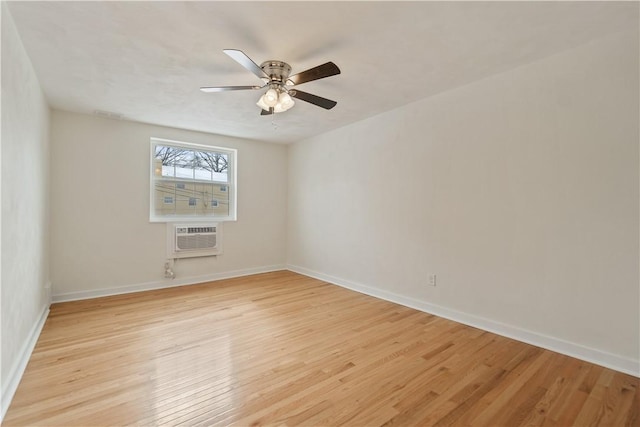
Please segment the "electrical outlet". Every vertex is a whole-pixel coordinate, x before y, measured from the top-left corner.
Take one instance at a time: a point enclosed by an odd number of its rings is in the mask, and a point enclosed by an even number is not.
[[[164,277],[169,279],[173,279],[175,278],[175,274],[173,270],[172,265],[173,264],[172,260],[167,260],[167,262],[165,262],[164,267],[165,272],[164,273]]]
[[[429,286],[431,286],[435,287],[436,285],[436,275],[434,274],[430,274],[428,277],[428,282]]]

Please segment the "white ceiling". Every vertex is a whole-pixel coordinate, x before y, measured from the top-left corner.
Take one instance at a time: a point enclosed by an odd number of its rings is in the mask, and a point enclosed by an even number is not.
[[[100,110],[122,114],[124,119],[233,136],[284,143],[316,135],[505,70],[525,64],[618,31],[637,26],[637,6],[630,2],[130,2],[46,2],[9,2],[9,8],[51,107],[88,114]],[[289,111],[275,116],[275,128],[269,116],[259,116],[258,91],[201,93],[199,86],[244,85],[261,84],[260,80],[222,52],[226,48],[241,49],[258,64],[269,59],[285,60],[293,67],[293,74],[331,60],[341,68],[343,74],[301,85],[300,89],[339,102],[332,111],[300,101]]]

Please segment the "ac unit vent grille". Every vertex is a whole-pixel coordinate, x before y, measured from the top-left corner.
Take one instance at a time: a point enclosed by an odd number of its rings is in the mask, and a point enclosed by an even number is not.
[[[216,247],[216,234],[193,234],[189,235],[177,235],[177,250],[188,250],[207,249],[211,249]]]

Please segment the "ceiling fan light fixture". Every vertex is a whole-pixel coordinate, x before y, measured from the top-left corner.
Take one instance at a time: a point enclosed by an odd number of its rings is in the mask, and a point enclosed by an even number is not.
[[[292,98],[288,93],[283,91],[280,95],[278,104],[280,104],[283,109],[284,112],[294,106],[295,103]]]
[[[279,113],[284,112],[291,108],[293,106],[291,105],[287,107],[286,107],[282,104],[279,101],[274,108],[274,113]]]
[[[279,95],[277,90],[273,88],[270,88],[263,96],[264,103],[269,107],[275,107],[275,106],[278,102]]]
[[[269,111],[270,107],[266,104],[265,99],[265,95],[262,95],[259,99],[257,103],[258,106],[264,110]]]
[[[284,93],[290,100],[290,102],[282,102],[281,99],[283,98],[282,93],[279,101],[274,108],[274,112],[277,113],[285,112],[294,106],[294,102],[293,101],[288,94]]]
[[[274,113],[278,113],[286,111],[293,107],[295,104],[292,97],[285,91],[280,88],[271,88],[264,94],[260,98],[257,103],[259,107],[268,112],[273,111]],[[274,104],[273,102],[273,93],[277,94],[276,95]]]

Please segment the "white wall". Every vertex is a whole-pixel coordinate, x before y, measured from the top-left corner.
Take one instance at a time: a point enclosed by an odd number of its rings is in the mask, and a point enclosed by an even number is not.
[[[503,73],[293,145],[289,153],[289,192],[288,263],[296,270],[482,326],[639,374],[639,271],[638,32],[618,34],[514,70]],[[427,287],[427,275],[437,273],[437,287]]]
[[[286,241],[287,155],[285,146],[252,141],[125,121],[120,121],[53,110],[52,114],[51,151],[52,188],[51,193],[51,266],[54,300],[72,299],[138,289],[199,281],[284,267],[286,258]],[[149,222],[149,167],[150,140],[151,136],[173,140],[234,148],[238,149],[238,221],[223,223],[224,254],[217,257],[181,259],[175,264],[176,280],[164,280],[164,264],[166,256],[166,224]]]
[[[1,263],[0,286],[1,314],[1,371],[2,397],[0,405],[0,420],[4,414],[16,388],[48,310],[49,296],[46,287],[49,275],[48,258],[48,200],[49,110],[30,61],[25,51],[5,3],[0,4],[2,30],[1,35],[2,61],[1,72],[2,112],[1,125]]]

